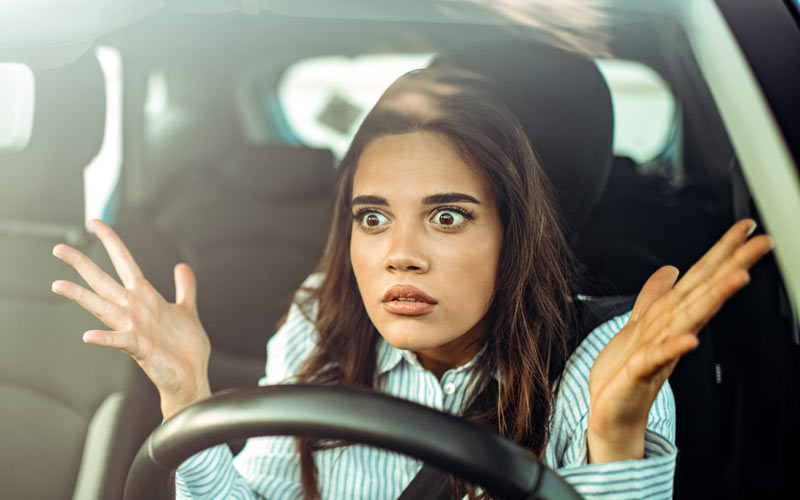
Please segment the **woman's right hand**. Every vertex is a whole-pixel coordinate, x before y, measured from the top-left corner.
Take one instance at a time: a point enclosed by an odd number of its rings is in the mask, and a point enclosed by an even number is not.
[[[76,302],[103,322],[112,331],[92,330],[84,333],[83,342],[117,348],[128,354],[137,362],[159,391],[163,416],[166,420],[183,408],[211,395],[208,377],[208,364],[210,353],[210,344],[199,318],[196,305],[196,279],[188,264],[177,264],[174,270],[176,291],[176,303],[168,303],[144,277],[129,251],[114,231],[100,220],[91,220],[90,225],[106,249],[121,281],[121,285],[81,252],[65,244],[59,244],[53,250],[53,254],[72,266],[89,285],[92,291],[72,282],[59,280],[51,285],[54,292]]]

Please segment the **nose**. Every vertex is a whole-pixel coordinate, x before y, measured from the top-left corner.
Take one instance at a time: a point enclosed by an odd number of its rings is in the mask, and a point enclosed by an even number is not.
[[[424,249],[424,235],[422,230],[408,225],[403,225],[397,224],[390,235],[389,247],[385,259],[385,269],[390,272],[408,272],[421,274],[428,272],[430,264],[429,259]]]

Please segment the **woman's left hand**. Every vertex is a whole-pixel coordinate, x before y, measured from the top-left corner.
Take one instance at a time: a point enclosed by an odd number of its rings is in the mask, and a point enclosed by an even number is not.
[[[771,241],[768,236],[762,235],[747,239],[756,222],[748,219],[737,222],[725,234],[676,284],[679,270],[670,266],[662,267],[651,276],[640,291],[628,323],[611,340],[597,358],[590,372],[590,404],[587,437],[590,462],[597,463],[643,458],[645,433],[650,409],[660,389],[673,370],[680,357],[698,345],[697,334],[701,329],[730,297],[749,282],[749,268],[771,249]]]

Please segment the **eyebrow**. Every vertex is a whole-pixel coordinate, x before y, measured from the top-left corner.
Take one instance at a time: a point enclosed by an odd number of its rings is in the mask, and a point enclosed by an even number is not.
[[[389,206],[388,202],[385,198],[377,196],[369,195],[361,195],[353,198],[352,203],[353,206],[358,205],[368,205]]]
[[[422,201],[423,205],[443,204],[463,202],[472,203],[480,205],[480,202],[475,198],[467,194],[454,192],[450,193],[442,193],[426,196]],[[383,197],[371,195],[361,195],[353,198],[352,205],[366,205],[389,206],[388,201]]]

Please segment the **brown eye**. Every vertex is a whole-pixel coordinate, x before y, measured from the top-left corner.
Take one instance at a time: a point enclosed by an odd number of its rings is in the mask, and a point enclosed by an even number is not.
[[[472,217],[468,214],[454,208],[443,208],[437,209],[430,219],[430,222],[443,229],[456,229],[465,225]]]
[[[439,224],[443,225],[448,226],[452,225],[454,222],[454,218],[452,214],[450,213],[444,212],[439,215],[438,220]]]
[[[378,230],[390,223],[389,219],[383,214],[379,212],[370,210],[362,210],[353,215],[354,220],[363,230]]]

